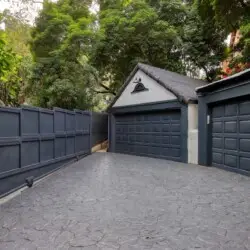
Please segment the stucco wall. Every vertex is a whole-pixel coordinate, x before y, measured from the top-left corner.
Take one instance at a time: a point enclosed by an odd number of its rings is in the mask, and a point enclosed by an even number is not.
[[[148,103],[164,101],[173,100],[177,99],[175,95],[169,91],[167,90],[142,71],[138,70],[125,89],[122,94],[118,99],[113,106],[114,107],[119,107],[124,106],[141,104]],[[136,85],[134,82],[136,78],[141,78],[142,82],[146,88],[150,90],[137,93],[132,93]]]
[[[198,164],[198,105],[196,104],[189,104],[188,107],[188,163],[194,164]]]

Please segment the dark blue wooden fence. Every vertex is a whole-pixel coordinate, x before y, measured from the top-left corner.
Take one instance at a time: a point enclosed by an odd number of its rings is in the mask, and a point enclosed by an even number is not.
[[[51,110],[33,107],[24,107],[20,108],[0,108],[0,196],[5,195],[21,186],[25,185],[25,178],[30,177],[39,178],[65,165],[91,153],[91,146],[104,138],[104,130],[97,127],[107,127],[106,120],[102,118],[108,115],[95,113],[92,121],[92,112],[78,110],[70,111],[57,108]],[[102,133],[97,132],[102,130]],[[92,135],[94,139],[92,142]]]

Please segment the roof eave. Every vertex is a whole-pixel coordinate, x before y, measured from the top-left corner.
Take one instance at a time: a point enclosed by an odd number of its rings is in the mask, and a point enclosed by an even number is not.
[[[198,94],[203,94],[208,93],[211,91],[227,86],[231,84],[237,83],[241,81],[249,80],[250,78],[250,69],[248,69],[246,70],[241,72],[224,79],[219,80],[203,86],[196,88],[197,95]]]

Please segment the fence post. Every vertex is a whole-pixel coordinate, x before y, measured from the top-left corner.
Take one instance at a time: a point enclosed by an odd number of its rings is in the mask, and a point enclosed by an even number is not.
[[[93,134],[92,132],[92,128],[93,124],[92,126],[93,120],[93,112],[91,111],[89,111],[89,117],[90,115],[89,124],[89,152],[91,155],[92,151],[92,134]]]

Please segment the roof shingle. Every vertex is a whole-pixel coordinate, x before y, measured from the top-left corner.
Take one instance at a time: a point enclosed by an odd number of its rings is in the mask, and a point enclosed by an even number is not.
[[[180,74],[163,69],[140,63],[139,62],[138,66],[140,69],[157,81],[163,85],[170,91],[174,93],[180,100],[185,102],[186,103],[197,100],[197,95],[195,89],[199,87],[203,86],[207,84],[207,82],[200,80],[188,77]]]

